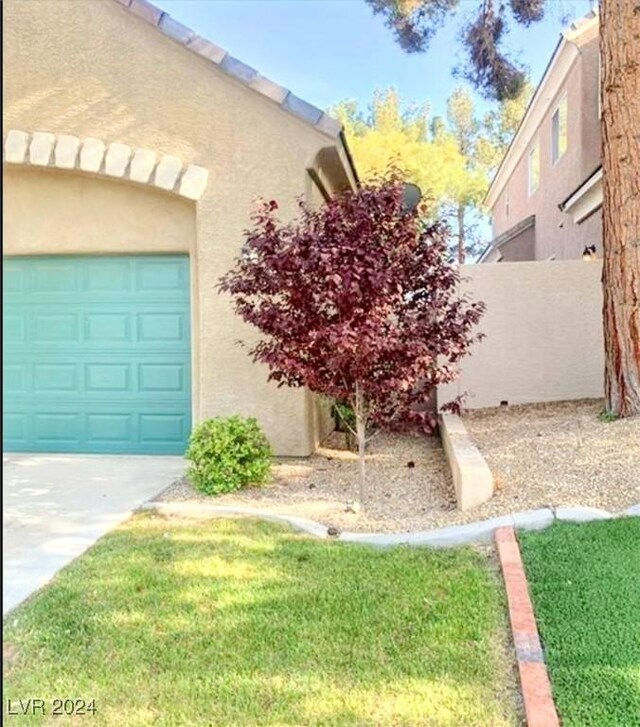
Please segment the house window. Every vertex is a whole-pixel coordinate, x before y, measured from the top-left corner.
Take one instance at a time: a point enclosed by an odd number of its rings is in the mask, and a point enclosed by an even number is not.
[[[540,176],[540,151],[539,144],[537,141],[534,146],[530,149],[528,157],[528,186],[529,196],[533,195],[539,186]]]
[[[505,218],[508,219],[509,217],[510,210],[509,205],[509,201],[508,197],[505,201]]]
[[[567,98],[565,94],[561,100],[552,117],[552,163],[556,163],[565,153],[567,146]]]

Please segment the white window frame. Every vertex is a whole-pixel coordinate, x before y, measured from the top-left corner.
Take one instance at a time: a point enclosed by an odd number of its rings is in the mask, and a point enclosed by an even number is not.
[[[539,139],[536,140],[529,150],[527,159],[528,163],[527,167],[528,177],[528,194],[530,198],[537,190],[540,184],[540,148]],[[534,185],[532,161],[535,155],[537,155],[537,178]]]
[[[555,108],[551,118],[551,157],[552,165],[557,164],[563,157],[566,153],[568,146],[568,107],[567,94],[565,93],[559,100]],[[564,149],[561,149],[562,128],[561,123],[561,108],[564,103],[565,127],[564,129],[565,141]],[[556,129],[555,120],[557,116],[557,139],[556,136]]]

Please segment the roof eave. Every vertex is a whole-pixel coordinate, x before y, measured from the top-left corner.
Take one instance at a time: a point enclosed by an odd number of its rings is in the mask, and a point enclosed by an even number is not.
[[[207,60],[219,70],[275,103],[283,110],[300,119],[318,131],[334,139],[340,138],[343,128],[341,123],[320,109],[297,96],[287,89],[261,75],[258,71],[232,56],[224,49],[197,34],[193,30],[173,19],[170,15],[146,0],[114,0],[127,11],[154,27],[167,37],[183,46],[187,50]]]
[[[483,200],[483,204],[490,209],[492,208],[507,182],[510,174],[502,181],[501,175],[511,157],[512,151],[519,140],[520,135],[531,116],[533,109],[538,102],[561,54],[568,45],[575,47],[575,41],[595,24],[599,21],[599,14],[595,11],[590,11],[585,17],[573,23],[570,28],[561,34],[553,54],[532,97],[513,137],[500,163],[487,192]],[[564,73],[562,78],[566,77]]]

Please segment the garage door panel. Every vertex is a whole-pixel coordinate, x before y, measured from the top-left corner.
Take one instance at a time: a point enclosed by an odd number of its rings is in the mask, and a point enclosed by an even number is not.
[[[180,414],[154,413],[145,413],[140,416],[140,433],[142,444],[158,444],[168,446],[175,442],[180,442],[187,436],[187,421],[184,415]]]
[[[12,344],[19,344],[26,341],[26,320],[24,316],[11,314],[5,307],[5,312],[3,315],[3,347],[11,347]]]
[[[52,406],[48,411],[45,404],[44,410],[33,413],[34,435],[36,440],[45,444],[49,443],[53,445],[57,442],[72,444],[82,439],[81,421],[82,415],[74,411],[63,412]]]
[[[90,363],[85,365],[84,370],[85,375],[84,390],[88,395],[107,393],[111,394],[115,392],[128,393],[132,391],[131,378],[131,365],[123,363]]]
[[[83,295],[88,293],[91,298],[111,293],[128,293],[132,291],[133,266],[132,262],[128,260],[102,258],[99,262],[89,262],[86,266],[82,277],[81,290]]]
[[[143,261],[138,265],[137,270],[136,282],[138,291],[146,294],[159,293],[166,294],[167,291],[172,291],[179,295],[184,289],[187,282],[186,270],[169,264],[165,261],[156,259],[154,260]]]
[[[16,451],[156,452],[183,453],[190,430],[191,388],[188,258],[182,256],[152,257],[113,257],[9,259],[5,261],[5,279],[11,283],[4,293],[4,447]],[[33,292],[34,285],[42,289],[44,273],[55,276],[59,270],[65,285],[47,284],[44,296]],[[76,286],[75,292],[65,288],[72,280]],[[12,277],[11,270],[16,270],[17,285]],[[163,289],[171,295],[158,294]]]
[[[77,391],[80,385],[77,365],[73,364],[61,364],[52,362],[45,364],[37,364],[33,366],[33,390],[36,394],[46,392],[73,393]]]
[[[72,262],[65,264],[58,261],[52,261],[50,262],[41,262],[32,269],[29,291],[31,295],[37,297],[42,294],[59,293],[69,294],[78,292],[78,271],[77,266]]]
[[[132,341],[132,335],[131,316],[127,313],[117,313],[97,312],[95,313],[89,313],[84,316],[84,341],[90,343],[94,343],[98,346],[102,346],[105,341],[128,343]]]
[[[31,322],[29,329],[29,339],[37,344],[48,344],[55,343],[74,344],[79,342],[79,317],[74,314],[59,314],[43,312],[32,313]]]

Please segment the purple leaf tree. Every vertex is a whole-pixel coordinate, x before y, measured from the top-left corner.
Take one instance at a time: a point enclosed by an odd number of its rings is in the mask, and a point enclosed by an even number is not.
[[[403,204],[403,185],[393,175],[336,197],[317,210],[300,201],[300,218],[285,225],[277,219],[277,202],[262,202],[253,216],[253,228],[247,231],[243,249],[232,270],[221,279],[219,289],[232,295],[237,314],[264,334],[251,351],[252,358],[269,366],[269,378],[281,385],[300,386],[352,406],[355,415],[359,456],[358,501],[365,507],[365,447],[371,427],[434,429],[437,422],[429,402],[436,386],[455,379],[456,364],[479,334],[473,332],[485,305],[469,301],[458,292],[459,270],[448,261],[446,231],[441,225],[424,225],[424,210],[407,212]]]

